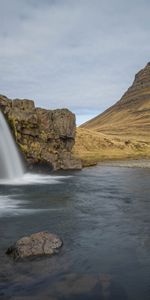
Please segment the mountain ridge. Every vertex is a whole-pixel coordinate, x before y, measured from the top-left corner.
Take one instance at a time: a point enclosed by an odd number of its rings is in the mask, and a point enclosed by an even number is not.
[[[82,126],[79,127],[108,133],[110,134],[112,130],[113,133],[118,132],[118,126],[120,126],[122,130],[125,129],[130,134],[129,125],[135,127],[142,126],[141,121],[144,121],[144,127],[145,125],[144,132],[145,128],[150,129],[150,63],[148,63],[145,68],[139,71],[135,76],[133,83],[123,95],[119,101],[118,101],[112,106],[106,110],[101,114],[97,116],[91,120],[81,125]],[[122,123],[128,119],[128,124]]]
[[[150,157],[150,61],[145,67],[136,74],[133,83],[122,96],[121,99],[102,113],[89,121],[81,125],[77,130],[76,144],[75,145],[74,150],[77,155],[83,159],[87,157],[92,157],[97,160],[106,159],[120,158]],[[92,139],[92,144],[89,143]]]

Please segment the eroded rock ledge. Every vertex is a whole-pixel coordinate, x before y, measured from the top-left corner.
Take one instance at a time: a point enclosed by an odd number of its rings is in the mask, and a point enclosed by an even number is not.
[[[81,169],[81,161],[74,158],[71,152],[73,146],[75,142],[75,132],[76,128],[75,121],[75,115],[67,109],[48,110],[40,108],[35,108],[34,101],[25,99],[21,100],[19,99],[11,100],[4,96],[0,95],[0,109],[4,114],[11,128],[16,141],[20,149],[24,156],[25,160],[30,168],[38,166],[39,168],[43,166],[46,167],[50,170],[71,169]]]

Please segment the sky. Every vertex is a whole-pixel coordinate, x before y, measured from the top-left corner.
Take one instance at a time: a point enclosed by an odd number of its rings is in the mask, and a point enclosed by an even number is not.
[[[146,0],[33,0],[0,0],[0,93],[10,98],[23,98],[35,100],[36,106],[52,109],[65,107],[73,111],[76,115],[78,125],[100,113],[120,99],[123,94],[132,83],[134,79],[135,74],[149,62],[150,58],[150,1]]]

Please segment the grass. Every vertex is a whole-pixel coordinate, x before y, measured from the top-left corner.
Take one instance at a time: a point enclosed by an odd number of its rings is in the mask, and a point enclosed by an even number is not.
[[[92,130],[88,130],[83,128],[77,128],[76,137],[76,142],[73,151],[74,156],[81,159],[83,166],[91,166],[101,161],[112,160],[119,160],[136,159],[145,158],[150,159],[150,138],[141,136],[135,137],[130,135],[130,136],[126,135],[122,137],[113,135],[108,135],[98,132]]]

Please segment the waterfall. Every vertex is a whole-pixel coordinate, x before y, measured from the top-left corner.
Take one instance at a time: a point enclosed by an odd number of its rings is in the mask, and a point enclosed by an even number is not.
[[[24,172],[23,166],[16,146],[14,141],[7,123],[3,115],[0,110],[0,179],[14,179],[19,178],[23,176]]]

